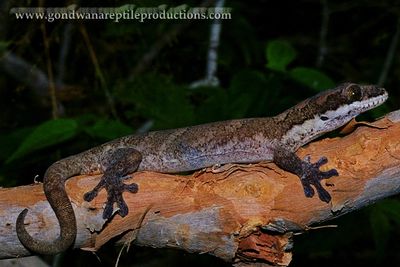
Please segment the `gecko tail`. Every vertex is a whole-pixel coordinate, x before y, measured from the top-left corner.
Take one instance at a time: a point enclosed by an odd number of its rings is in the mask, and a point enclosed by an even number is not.
[[[47,199],[57,218],[60,228],[60,235],[54,240],[37,240],[29,234],[25,227],[25,219],[28,209],[24,209],[18,216],[16,223],[16,229],[17,235],[21,243],[30,251],[34,253],[48,255],[57,254],[69,248],[74,243],[77,232],[76,217],[71,203],[68,197],[65,187],[65,182],[68,178],[81,172],[82,165],[80,157],[72,156],[56,162],[53,165],[49,167],[44,176],[43,189]]]
[[[71,222],[71,216],[68,220],[72,223],[68,226],[62,225],[63,220],[61,220],[57,214],[60,224],[60,229],[61,229],[59,237],[57,239],[50,241],[46,241],[34,239],[28,232],[25,227],[25,219],[28,209],[24,209],[18,216],[16,223],[16,229],[17,235],[21,243],[29,250],[35,253],[46,255],[52,255],[57,254],[69,248],[74,242],[76,235],[77,231],[76,226],[76,220],[73,211],[72,206],[69,202],[69,207],[64,207],[64,211],[67,211],[68,214],[72,214],[74,222]]]

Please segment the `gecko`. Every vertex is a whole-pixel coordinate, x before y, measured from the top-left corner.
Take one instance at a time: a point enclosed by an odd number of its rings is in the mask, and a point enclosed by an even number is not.
[[[49,241],[35,239],[26,230],[24,220],[28,210],[24,209],[19,215],[16,222],[16,232],[21,243],[32,252],[40,254],[56,254],[69,248],[74,242],[77,232],[76,220],[73,208],[65,189],[65,181],[73,176],[83,174],[102,173],[101,181],[91,190],[83,195],[84,200],[90,202],[97,196],[98,192],[104,188],[107,193],[107,200],[103,212],[103,218],[108,220],[116,213],[123,217],[128,214],[128,208],[122,196],[123,191],[134,193],[138,192],[139,187],[137,183],[125,184],[124,180],[129,174],[143,170],[165,173],[178,173],[197,170],[216,165],[231,163],[254,163],[262,161],[271,161],[281,168],[298,176],[306,197],[310,198],[317,194],[321,201],[329,203],[332,195],[320,184],[322,180],[339,175],[336,169],[322,171],[318,169],[328,161],[326,157],[322,157],[312,164],[309,157],[301,159],[294,153],[301,147],[320,136],[344,125],[356,116],[385,102],[388,97],[386,90],[374,85],[361,85],[354,83],[343,83],[332,89],[324,91],[299,103],[274,117],[239,119],[215,122],[182,128],[157,131],[122,137],[86,151],[60,160],[51,165],[45,173],[43,184],[45,195],[55,213],[60,226],[60,234],[55,240]],[[115,211],[114,204],[118,207]]]

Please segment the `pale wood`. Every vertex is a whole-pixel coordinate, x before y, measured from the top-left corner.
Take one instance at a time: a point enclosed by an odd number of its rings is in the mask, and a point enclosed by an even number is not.
[[[135,194],[125,193],[124,197],[131,211],[124,219],[117,215],[104,227],[105,221],[101,218],[103,202],[107,199],[104,191],[91,203],[83,202],[82,195],[95,186],[100,176],[81,176],[71,178],[66,184],[68,193],[73,203],[78,223],[78,235],[74,247],[89,250],[96,250],[112,238],[120,236],[120,242],[131,242],[142,246],[179,248],[191,252],[212,254],[225,260],[241,265],[248,260],[259,260],[274,265],[288,265],[291,260],[291,232],[307,231],[313,223],[322,222],[363,207],[400,191],[400,126],[398,113],[393,113],[386,117],[372,124],[383,129],[361,126],[352,133],[342,138],[324,139],[313,143],[297,152],[300,157],[310,154],[313,162],[323,155],[330,160],[322,169],[336,168],[340,175],[327,180],[324,186],[332,194],[332,202],[327,204],[316,198],[306,198],[297,177],[276,167],[273,163],[263,163],[251,165],[234,165],[226,171],[215,173],[210,169],[190,175],[175,175],[146,172],[137,173],[127,183],[134,181],[139,184],[139,192]],[[30,255],[18,241],[15,231],[16,217],[23,208],[28,207],[29,211],[26,219],[28,231],[38,238],[48,239],[55,238],[58,232],[58,224],[43,194],[41,184],[0,189],[0,258]]]

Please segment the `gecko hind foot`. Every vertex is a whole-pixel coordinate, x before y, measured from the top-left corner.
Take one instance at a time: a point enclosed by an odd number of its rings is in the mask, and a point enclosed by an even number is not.
[[[323,171],[319,170],[320,167],[328,162],[327,157],[321,157],[316,163],[311,163],[310,156],[306,156],[303,162],[302,167],[302,172],[301,181],[304,191],[305,195],[310,198],[314,196],[315,192],[311,185],[313,185],[317,191],[319,198],[326,203],[330,202],[331,198],[330,194],[325,190],[321,184],[321,180],[329,178],[333,176],[338,176],[338,173],[336,169],[332,169],[327,171]]]
[[[84,194],[84,200],[89,202],[93,200],[101,189],[105,187],[107,194],[107,199],[103,214],[103,219],[110,219],[113,215],[114,207],[114,203],[116,203],[118,207],[118,213],[121,217],[125,217],[128,213],[128,207],[121,194],[126,191],[133,193],[138,193],[138,186],[136,183],[128,184],[124,184],[122,181],[131,177],[129,174],[136,171],[142,159],[141,153],[135,149],[130,147],[122,147],[107,152],[102,158],[101,165],[104,170],[104,173],[99,183],[90,191]]]
[[[112,217],[114,208],[113,210],[114,203],[116,203],[118,207],[118,213],[121,217],[125,217],[128,213],[128,207],[122,195],[123,192],[126,191],[133,193],[138,193],[138,186],[136,183],[128,184],[124,184],[119,177],[111,177],[104,175],[101,180],[94,189],[84,194],[84,200],[89,202],[93,200],[97,196],[99,191],[103,188],[105,188],[107,192],[107,199],[105,207],[103,213],[103,219],[108,219]]]
[[[128,207],[122,196],[122,192],[127,191],[131,192],[132,193],[136,193],[138,190],[138,184],[134,183],[128,185],[121,182],[120,188],[116,189],[116,190],[112,188],[108,189],[107,188],[108,195],[106,205],[103,212],[103,217],[104,219],[108,219],[112,216],[113,212],[113,204],[116,203],[119,209],[118,208],[118,213],[121,217],[125,217],[128,213]]]

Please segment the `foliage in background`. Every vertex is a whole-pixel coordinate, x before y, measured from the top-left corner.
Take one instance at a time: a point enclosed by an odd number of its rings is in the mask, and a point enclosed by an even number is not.
[[[5,186],[31,183],[35,174],[42,175],[47,167],[54,161],[115,138],[140,131],[173,128],[220,120],[248,117],[271,116],[322,90],[329,88],[342,81],[375,82],[380,76],[400,12],[385,0],[378,5],[371,1],[344,3],[329,3],[330,23],[325,29],[321,27],[324,1],[292,1],[288,10],[286,1],[263,1],[248,6],[242,1],[231,0],[225,4],[233,8],[232,20],[222,22],[222,32],[218,55],[218,78],[222,81],[219,87],[190,88],[189,84],[203,76],[208,44],[210,21],[150,21],[143,23],[131,21],[112,22],[108,21],[95,21],[79,23],[72,21],[57,21],[46,24],[46,34],[44,38],[40,21],[17,21],[8,14],[8,8],[15,6],[37,5],[20,1],[3,1],[0,5],[4,12],[0,22],[0,55],[11,53],[30,65],[28,73],[16,75],[6,71],[4,58],[0,59],[0,69],[4,71],[0,78],[0,183]],[[396,198],[338,220],[339,229],[326,229],[299,237],[296,243],[294,266],[303,264],[333,266],[351,259],[353,263],[381,264],[389,261],[400,263],[400,259],[394,256],[399,247],[393,236],[398,237],[400,205]],[[43,38],[49,42],[51,61],[55,75],[60,118],[52,120],[49,92],[35,87],[37,81],[31,75],[38,69],[47,77],[47,65]],[[390,88],[397,88],[400,65],[398,60],[394,62],[386,83],[391,95],[390,100],[386,105],[369,113],[376,117],[398,107],[398,93]],[[180,5],[182,1],[134,1],[137,6]],[[321,65],[315,63],[323,45],[327,52]],[[323,30],[329,31],[324,44],[318,35]],[[81,256],[82,265],[94,259],[87,256]],[[115,6],[122,6],[130,1],[114,1]],[[199,1],[185,1],[190,6],[199,6]],[[65,264],[78,264],[71,258],[65,258]],[[72,1],[60,1],[59,6],[68,6]],[[224,263],[207,259],[220,267]],[[156,57],[148,64],[148,58],[155,53]],[[108,247],[110,255],[116,252]],[[104,250],[102,256],[108,258]]]

